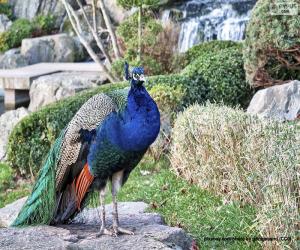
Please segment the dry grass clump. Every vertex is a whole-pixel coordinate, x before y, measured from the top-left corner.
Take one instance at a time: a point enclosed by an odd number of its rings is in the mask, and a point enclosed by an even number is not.
[[[173,141],[171,149],[171,159],[172,167],[177,174],[203,188],[207,189],[224,197],[224,202],[237,201],[254,205],[257,209],[257,219],[254,223],[259,229],[263,237],[277,237],[290,236],[294,239],[299,231],[300,185],[300,134],[299,127],[294,124],[281,124],[275,121],[265,120],[250,116],[240,110],[234,109],[224,106],[219,106],[211,104],[205,106],[193,105],[178,116],[173,131]],[[273,241],[265,245],[266,248],[279,248],[285,244],[291,246],[297,242],[280,241]]]

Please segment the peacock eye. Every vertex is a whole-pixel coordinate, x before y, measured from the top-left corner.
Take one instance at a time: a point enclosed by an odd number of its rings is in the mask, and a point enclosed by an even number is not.
[[[137,74],[133,74],[133,78],[136,80],[137,80],[141,77]]]

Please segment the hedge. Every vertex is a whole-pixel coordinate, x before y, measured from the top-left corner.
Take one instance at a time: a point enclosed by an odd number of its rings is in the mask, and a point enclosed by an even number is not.
[[[243,57],[241,49],[238,45],[218,51],[207,51],[200,56],[184,69],[182,73],[187,76],[193,81],[195,86],[202,86],[203,91],[201,93],[202,97],[197,99],[202,99],[202,103],[206,100],[219,103],[222,102],[227,105],[234,106],[239,105],[246,109],[254,92],[246,82],[245,73],[243,66]]]
[[[300,154],[300,131],[295,124],[291,123],[284,124],[269,120],[265,120],[250,116],[241,110],[217,105],[207,104],[206,106],[194,105],[178,115],[172,133],[171,160],[173,170],[180,176],[204,189],[219,195],[227,202],[233,202],[237,201],[255,206],[258,212],[257,221],[262,237],[275,237],[288,236],[292,237],[293,241],[281,242],[281,247],[285,244],[290,244],[290,249],[294,249],[297,226],[300,218],[298,209],[300,205],[299,194],[299,188],[300,178],[299,174]],[[274,244],[270,249],[276,248]]]
[[[205,42],[194,46],[187,51],[186,54],[186,58],[189,63],[193,62],[193,61],[202,56],[208,52],[212,52],[217,53],[224,49],[231,48],[235,48],[240,49],[242,48],[242,44],[241,42],[227,41],[218,40],[214,40],[214,41]]]

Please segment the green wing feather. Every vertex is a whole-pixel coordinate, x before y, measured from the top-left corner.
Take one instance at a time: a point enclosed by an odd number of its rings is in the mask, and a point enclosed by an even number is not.
[[[60,151],[62,143],[64,136],[64,130],[63,130],[48,153],[48,155],[34,187],[31,194],[24,205],[19,214],[11,226],[19,227],[28,225],[41,224],[50,224],[55,212],[56,206],[55,178],[55,172],[58,161],[60,157]]]

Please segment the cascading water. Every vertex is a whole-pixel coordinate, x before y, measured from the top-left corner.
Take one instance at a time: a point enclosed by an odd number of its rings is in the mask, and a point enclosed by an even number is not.
[[[187,1],[181,1],[167,7],[162,13],[161,19],[164,24],[170,19],[179,22],[181,26],[179,36],[179,41],[178,48],[179,52],[184,52],[194,45],[211,40],[229,40],[238,41],[243,39],[247,22],[249,19],[251,11],[257,0],[189,0]]]

